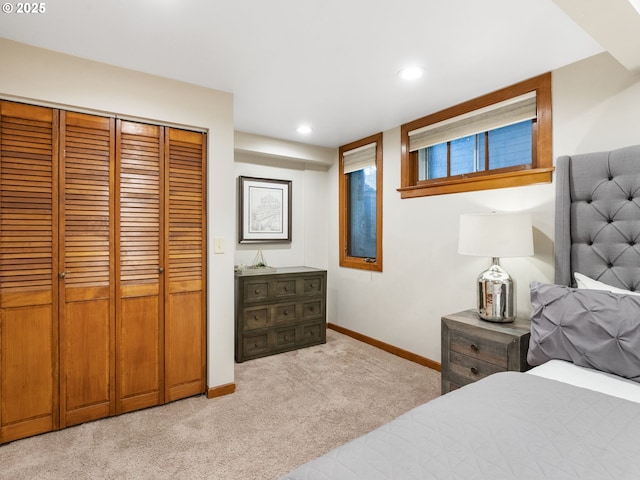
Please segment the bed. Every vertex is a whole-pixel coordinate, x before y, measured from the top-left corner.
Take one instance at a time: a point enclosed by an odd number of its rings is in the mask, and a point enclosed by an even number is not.
[[[299,467],[281,480],[472,479],[616,479],[640,479],[640,294],[640,230],[640,145],[606,152],[560,157],[556,164],[556,203],[555,284],[531,282],[532,322],[528,361],[534,368],[526,372],[500,372],[421,405],[383,426]]]

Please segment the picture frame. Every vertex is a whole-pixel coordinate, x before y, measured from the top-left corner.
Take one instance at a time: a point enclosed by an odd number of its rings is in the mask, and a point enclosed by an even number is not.
[[[282,180],[240,176],[239,181],[239,243],[268,243],[291,242],[291,229],[292,217],[291,213],[292,193],[292,182],[288,180]]]

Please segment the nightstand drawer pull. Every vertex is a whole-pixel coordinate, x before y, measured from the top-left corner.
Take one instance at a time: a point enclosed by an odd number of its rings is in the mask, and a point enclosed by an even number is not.
[[[470,347],[474,352],[477,352],[479,348],[478,347],[476,344],[471,344]]]
[[[478,373],[478,369],[475,367],[471,367],[470,370],[472,374],[477,375]]]

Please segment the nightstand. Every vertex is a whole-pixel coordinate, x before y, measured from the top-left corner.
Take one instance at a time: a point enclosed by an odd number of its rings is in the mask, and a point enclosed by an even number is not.
[[[519,318],[510,323],[496,323],[482,320],[474,309],[443,316],[441,320],[442,357],[441,368],[441,386],[443,394],[497,372],[506,371],[525,371],[530,368],[526,361],[530,335],[530,321]]]

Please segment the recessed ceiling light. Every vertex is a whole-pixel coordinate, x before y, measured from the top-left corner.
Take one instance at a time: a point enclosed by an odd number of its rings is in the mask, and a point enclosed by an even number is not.
[[[312,131],[311,127],[306,125],[302,125],[297,128],[296,131],[300,134],[306,135],[311,133]]]
[[[414,80],[419,78],[423,75],[424,71],[421,67],[408,67],[403,69],[398,72],[399,77],[405,80]]]
[[[640,13],[640,0],[629,0],[629,1],[636,10]]]

